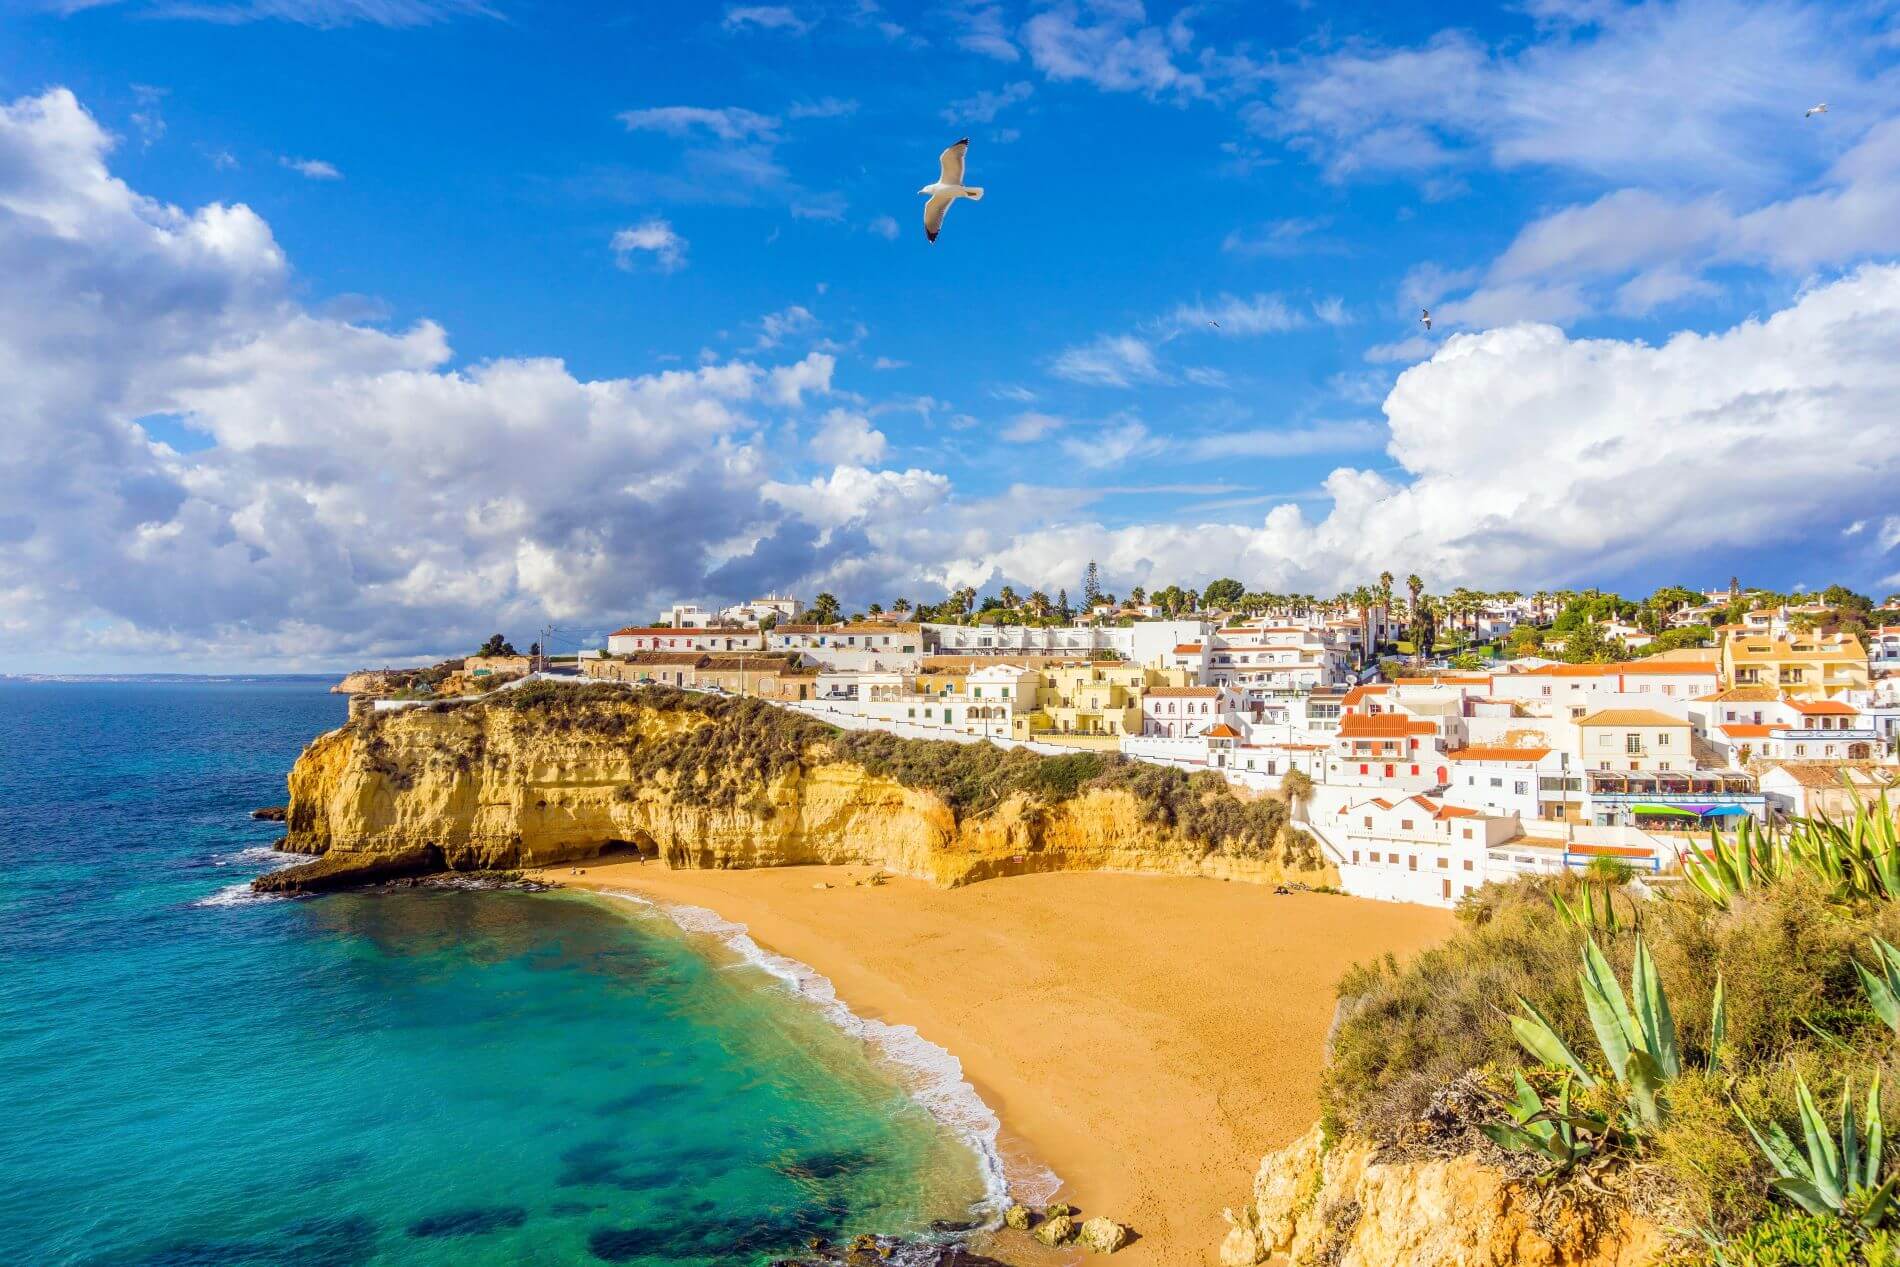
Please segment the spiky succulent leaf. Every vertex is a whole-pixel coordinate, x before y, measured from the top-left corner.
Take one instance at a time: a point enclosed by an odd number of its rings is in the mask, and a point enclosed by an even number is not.
[[[1645,941],[1639,937],[1636,946],[1630,993],[1636,1012],[1636,1019],[1642,1047],[1654,1060],[1662,1079],[1674,1078],[1680,1074],[1680,1063],[1673,1017]]]
[[[1586,1086],[1594,1087],[1597,1081],[1545,1017],[1527,1000],[1520,996],[1518,1000],[1520,1006],[1527,1015],[1510,1018],[1512,1029],[1520,1044],[1535,1058],[1546,1065],[1567,1070]]]
[[[1835,1210],[1841,1208],[1847,1193],[1842,1180],[1839,1151],[1825,1118],[1821,1115],[1803,1078],[1797,1075],[1797,1100],[1809,1165],[1807,1178]]]

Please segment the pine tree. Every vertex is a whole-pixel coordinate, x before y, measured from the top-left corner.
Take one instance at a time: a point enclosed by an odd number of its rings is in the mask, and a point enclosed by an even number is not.
[[[1082,584],[1082,593],[1085,605],[1091,608],[1102,595],[1099,570],[1096,562],[1091,559],[1085,571]]]
[[[1063,622],[1068,622],[1072,615],[1065,588],[1059,590],[1057,600],[1057,612]]]

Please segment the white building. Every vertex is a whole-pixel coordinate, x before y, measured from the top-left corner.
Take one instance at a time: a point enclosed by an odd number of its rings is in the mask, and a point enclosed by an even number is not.
[[[1561,775],[1565,766],[1565,753],[1546,747],[1521,748],[1468,746],[1445,754],[1451,775],[1442,797],[1446,803],[1491,815],[1531,822],[1539,817],[1540,777]]]
[[[1520,704],[1530,713],[1575,719],[1606,707],[1629,706],[1678,711],[1690,700],[1715,692],[1720,681],[1716,663],[1641,660],[1614,664],[1553,664],[1520,672],[1493,675],[1490,697]]]
[[[900,671],[915,674],[926,652],[923,627],[916,623],[880,623],[867,622],[826,625],[794,624],[777,625],[763,635],[768,650],[802,652],[829,669],[854,671]]]
[[[1864,761],[1884,759],[1886,743],[1879,729],[1854,706],[1838,699],[1792,699],[1750,703],[1721,702],[1711,705],[1720,719],[1709,722],[1705,737],[1731,766],[1742,766],[1753,760],[1784,761]]]
[[[1517,820],[1487,816],[1469,808],[1440,803],[1424,795],[1392,795],[1358,800],[1337,811],[1328,825],[1328,834],[1341,856],[1335,860],[1345,889],[1356,896],[1444,907],[1452,906],[1485,882],[1489,847],[1517,835]]]
[[[642,651],[708,652],[712,651],[735,652],[766,649],[758,630],[662,626],[658,627],[627,627],[609,634],[607,650],[610,655],[626,655]]]
[[[804,612],[805,608],[801,600],[790,596],[770,595],[723,608],[719,614],[722,619],[736,624],[757,627],[769,616],[779,623],[795,623]]]

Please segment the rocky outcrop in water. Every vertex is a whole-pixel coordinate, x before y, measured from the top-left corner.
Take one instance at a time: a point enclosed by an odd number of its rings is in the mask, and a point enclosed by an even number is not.
[[[1324,1263],[1345,1267],[1581,1267],[1643,1267],[1664,1247],[1662,1231],[1612,1203],[1590,1206],[1538,1188],[1534,1182],[1508,1175],[1471,1155],[1383,1161],[1372,1143],[1348,1139],[1328,1144],[1319,1125],[1291,1145],[1264,1158],[1249,1201],[1238,1211],[1224,1211],[1231,1228],[1218,1253],[1222,1267],[1253,1267],[1283,1254],[1292,1263]]]
[[[1333,883],[1333,873],[1271,832],[1260,810],[1174,772],[1092,754],[1047,759],[981,747],[840,734],[825,725],[753,700],[718,699],[653,689],[538,683],[482,701],[365,714],[311,742],[290,773],[286,850],[322,856],[319,863],[262,876],[258,887],[289,891],[347,884],[437,868],[462,871],[529,868],[616,854],[654,858],[674,868],[739,868],[814,863],[867,865],[949,886],[1014,874],[1070,869],[1105,869],[1205,875],[1270,884],[1294,878]]]

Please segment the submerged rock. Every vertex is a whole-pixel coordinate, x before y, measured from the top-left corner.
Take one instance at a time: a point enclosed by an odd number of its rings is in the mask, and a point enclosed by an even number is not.
[[[1104,1216],[1095,1216],[1083,1222],[1079,1234],[1080,1244],[1097,1253],[1112,1254],[1126,1244],[1129,1233],[1126,1227]]]
[[[288,814],[288,806],[269,806],[255,809],[249,814],[252,819],[263,821],[280,822],[286,821]]]

